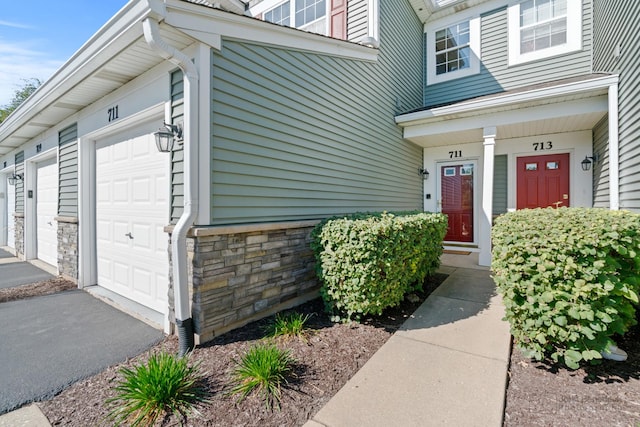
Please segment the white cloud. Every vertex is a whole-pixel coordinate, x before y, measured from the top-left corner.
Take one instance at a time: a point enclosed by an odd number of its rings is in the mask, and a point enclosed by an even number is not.
[[[12,22],[1,20],[0,21],[0,26],[22,29],[33,29],[33,27],[28,25]]]
[[[23,79],[37,78],[43,81],[47,79],[62,65],[64,61],[59,59],[53,58],[46,52],[38,49],[39,42],[35,41],[22,41],[18,43],[14,43],[8,42],[0,38],[0,105],[6,105],[11,99],[16,90],[24,85]]]

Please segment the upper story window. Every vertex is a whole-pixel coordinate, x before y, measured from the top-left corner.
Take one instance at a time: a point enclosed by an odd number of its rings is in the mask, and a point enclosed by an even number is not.
[[[264,13],[264,20],[277,24],[284,25],[289,25],[290,21],[290,2],[288,1]]]
[[[427,62],[428,66],[427,79],[427,85],[442,82],[478,73],[480,68],[480,20],[478,16],[474,18],[458,21],[435,22],[427,26]]]
[[[327,12],[327,4],[326,0],[289,0],[274,7],[264,12],[264,20],[278,24],[298,28],[317,33],[323,34],[327,35],[327,22],[326,18]]]
[[[581,49],[582,26],[581,5],[581,0],[528,0],[514,4],[509,7],[509,64],[513,65],[564,54]]]

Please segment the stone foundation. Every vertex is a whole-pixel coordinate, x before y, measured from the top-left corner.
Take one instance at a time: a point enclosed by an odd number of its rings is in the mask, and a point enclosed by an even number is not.
[[[221,334],[277,312],[300,304],[318,296],[319,286],[315,272],[315,261],[310,245],[310,233],[317,221],[277,223],[237,226],[194,228],[189,233],[187,246],[190,268],[190,288],[193,321],[198,343],[208,341]],[[173,307],[173,287],[170,283],[169,307]]]
[[[62,276],[77,283],[78,277],[78,219],[74,217],[55,217],[58,224],[57,236],[58,244],[58,273]]]
[[[14,213],[15,231],[15,246],[16,256],[20,259],[25,260],[24,237],[24,214],[20,213]]]

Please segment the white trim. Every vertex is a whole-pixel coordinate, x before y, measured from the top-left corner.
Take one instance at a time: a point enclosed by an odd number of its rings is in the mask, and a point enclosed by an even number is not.
[[[493,207],[493,183],[495,152],[495,148],[497,132],[496,127],[485,127],[483,130],[483,136],[484,140],[483,147],[483,170],[482,193],[482,209],[479,221],[479,245],[480,249],[479,260],[479,265],[486,266],[491,266],[491,234]]]
[[[371,37],[376,40],[379,40],[379,0],[368,0],[368,37]]]
[[[480,73],[481,45],[481,23],[480,16],[476,14],[474,15],[455,15],[452,17],[429,23],[425,25],[427,60],[427,86]],[[453,25],[467,21],[469,22],[470,41],[469,45],[471,53],[470,58],[470,67],[465,69],[445,73],[440,75],[436,74],[436,70],[435,33],[440,30]]]
[[[198,177],[196,181],[199,204],[195,224],[209,224],[211,221],[211,165],[210,161],[211,157],[211,141],[209,137],[198,138],[198,163],[192,166],[198,169]],[[204,136],[211,135],[212,112],[211,111],[211,97],[207,96],[200,96],[197,114],[199,114],[197,120],[199,128],[198,134]],[[203,44],[199,44],[196,56],[196,65],[199,69],[199,76],[209,76],[211,72],[211,53],[209,48]],[[199,78],[199,93],[204,94],[210,94],[212,78]]]
[[[620,210],[620,204],[619,171],[620,168],[619,149],[619,129],[618,104],[618,84],[609,86],[608,99],[608,103],[609,113],[608,118],[609,142],[608,146],[609,152],[609,176],[610,210]]]
[[[520,29],[520,5],[522,0],[512,1],[508,9],[508,38],[509,66],[516,65],[578,51],[582,49],[582,0],[567,0],[567,43],[523,54],[520,53],[521,32]]]
[[[399,125],[404,126],[430,122],[434,120],[442,120],[442,116],[471,112],[493,108],[504,107],[508,105],[528,102],[532,102],[554,97],[587,92],[608,88],[610,86],[618,83],[618,75],[610,75],[608,76],[576,82],[567,83],[549,87],[538,88],[520,92],[495,96],[484,99],[479,99],[462,102],[454,104],[397,116],[395,120]]]

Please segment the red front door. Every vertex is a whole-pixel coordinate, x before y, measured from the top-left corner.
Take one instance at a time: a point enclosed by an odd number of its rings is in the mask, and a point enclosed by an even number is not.
[[[469,242],[473,242],[474,238],[473,227],[473,178],[474,168],[473,164],[459,164],[457,165],[444,165],[440,167],[441,197],[441,212],[447,215],[448,219],[448,231],[445,237],[445,241]]]
[[[552,207],[569,206],[569,154],[554,154],[548,155],[521,157],[517,158],[517,209],[544,207]]]

